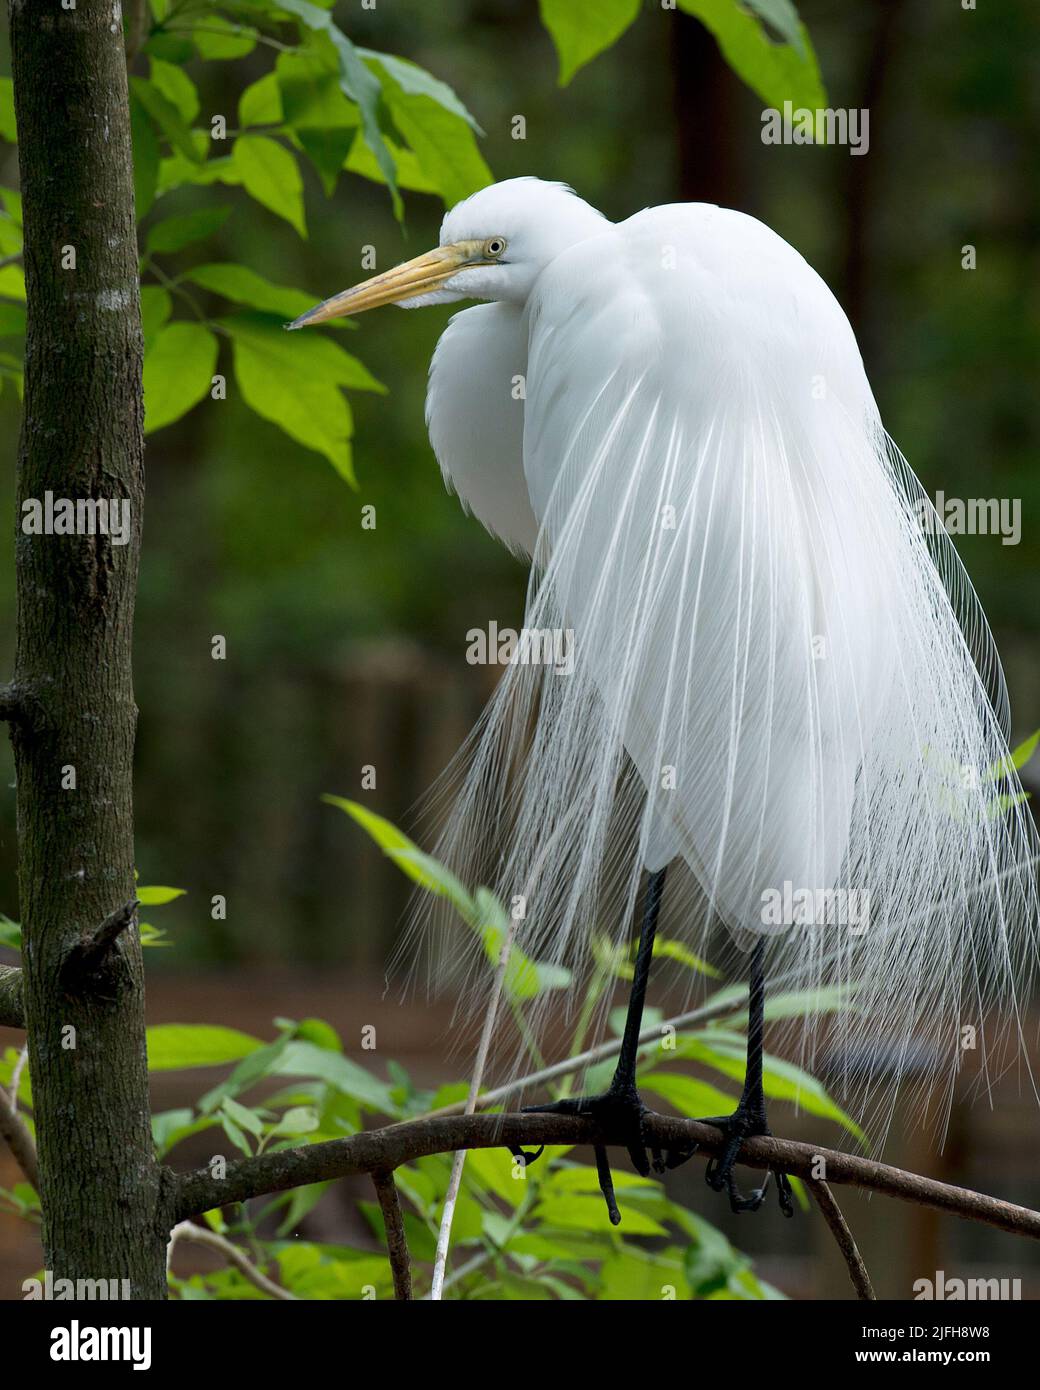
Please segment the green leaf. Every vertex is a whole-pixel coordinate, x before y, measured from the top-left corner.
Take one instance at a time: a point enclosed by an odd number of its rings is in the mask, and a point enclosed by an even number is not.
[[[383,94],[395,125],[413,151],[425,175],[435,183],[446,205],[450,206],[493,181],[492,175],[477,146],[473,131],[467,122],[426,95],[405,90],[385,69],[381,69]]]
[[[693,1295],[680,1263],[674,1259],[667,1262],[657,1255],[626,1243],[624,1249],[609,1254],[603,1261],[600,1272],[601,1284],[597,1299],[604,1301],[661,1302],[665,1288],[674,1289],[675,1300],[689,1300]]]
[[[173,1145],[175,1136],[192,1124],[194,1112],[189,1107],[153,1114],[151,1118],[151,1125],[153,1141],[160,1155],[165,1154]]]
[[[18,227],[22,227],[22,203],[20,194],[11,189],[0,187],[0,202],[3,206],[4,211]]]
[[[0,255],[7,256],[14,254],[22,250],[23,244],[22,229],[8,216],[0,213]]]
[[[150,253],[170,254],[192,243],[208,237],[222,226],[230,212],[228,205],[219,205],[167,218],[153,225],[147,233],[146,248]]]
[[[314,295],[291,287],[274,284],[247,267],[234,263],[210,263],[188,270],[182,277],[235,303],[282,316],[287,319],[295,318],[315,304]],[[334,324],[345,323],[345,320],[333,320]]]
[[[268,1070],[269,1075],[309,1077],[317,1078],[341,1091],[369,1109],[381,1114],[396,1116],[399,1110],[393,1100],[391,1088],[349,1058],[303,1041],[290,1040]]]
[[[601,1196],[568,1195],[539,1202],[533,1213],[534,1218],[550,1226],[592,1232],[613,1231],[613,1227]],[[622,1216],[622,1227],[626,1236],[647,1235],[662,1236],[668,1234],[663,1226],[631,1204],[618,1200],[618,1206]]]
[[[198,1110],[206,1115],[219,1106],[224,1097],[238,1095],[269,1075],[289,1045],[291,1038],[290,1033],[284,1033],[270,1043],[259,1045],[239,1062],[227,1079],[201,1098],[198,1103]]]
[[[0,138],[14,144],[17,140],[13,94],[13,80],[9,77],[0,77]]]
[[[275,73],[281,100],[281,119],[296,128],[345,126],[357,130],[360,122],[359,107],[344,94],[340,83],[337,56],[331,42],[326,39],[325,43],[312,42],[308,47],[281,54],[276,62]]]
[[[159,886],[137,886],[136,895],[142,906],[159,906],[164,905],[185,894],[186,890],[171,887]]]
[[[595,1193],[600,1191],[598,1170],[594,1166],[577,1164],[569,1167],[559,1167],[551,1171],[543,1180],[540,1191],[545,1197],[562,1195],[568,1193]],[[655,1188],[659,1185],[653,1179],[619,1169],[613,1175],[615,1190],[630,1190],[636,1188]]]
[[[854,985],[843,985],[780,993],[766,1000],[765,1015],[766,1021],[854,1010]],[[747,1019],[747,989],[741,985],[716,992],[708,1003],[724,1003],[730,995],[738,1011],[727,1017],[718,1019],[718,1026],[745,1026]]]
[[[218,14],[208,14],[202,24],[196,24],[192,32],[192,37],[200,57],[209,60],[226,60],[239,58],[251,53],[256,44],[256,38],[252,32],[226,19]]]
[[[227,1113],[223,1113],[219,1116],[221,1127],[234,1146],[247,1157],[252,1156],[252,1148],[246,1138],[244,1133]]]
[[[437,183],[423,172],[418,160],[412,151],[395,145],[389,138],[386,142],[395,162],[398,183],[401,188],[411,191],[434,195],[438,193]],[[355,138],[343,167],[347,171],[377,182],[385,183],[382,171],[360,133]]]
[[[804,52],[802,30],[797,12],[791,0],[745,0],[747,7],[756,13],[780,35],[781,39],[800,52]]]
[[[265,1128],[264,1121],[256,1111],[242,1105],[230,1097],[225,1097],[222,1102],[221,1109],[238,1126],[257,1137],[263,1136]]]
[[[172,297],[165,288],[149,284],[142,286],[140,291],[142,327],[146,350],[150,347],[156,336],[171,316],[172,310]]]
[[[24,309],[16,305],[1,304],[0,309],[0,337],[24,336],[26,329],[26,313]]]
[[[320,1182],[295,1189],[290,1193],[284,1217],[278,1228],[278,1235],[283,1238],[297,1228],[304,1218],[318,1203],[328,1188],[332,1186],[332,1182]]]
[[[198,114],[200,107],[199,97],[194,83],[182,67],[153,57],[150,61],[151,81],[155,88],[175,107],[186,126],[190,127]]]
[[[190,161],[177,152],[160,160],[156,196],[160,196],[183,185],[208,186],[218,182],[231,186],[240,186],[241,179],[230,154],[207,159],[206,154],[210,144],[209,136],[202,131],[193,133],[193,141],[199,156],[198,161]]]
[[[375,64],[405,92],[411,95],[428,97],[451,114],[469,124],[477,135],[484,135],[483,131],[475,119],[450,87],[413,62],[384,52],[358,48],[358,54],[371,65]]]
[[[318,1129],[320,1124],[317,1112],[311,1107],[302,1106],[291,1108],[284,1113],[270,1132],[273,1136],[295,1137],[311,1133]]]
[[[145,43],[143,51],[148,55],[152,55],[172,64],[183,65],[193,60],[195,51],[189,38],[184,34],[159,30],[152,33]]]
[[[639,1076],[639,1088],[655,1093],[682,1114],[697,1119],[727,1114],[736,1108],[736,1098],[703,1081],[678,1073],[650,1072]]]
[[[987,769],[985,776],[989,780],[996,780],[1010,775],[1013,771],[1022,769],[1030,762],[1040,744],[1040,730],[1037,730],[1024,741],[1011,751],[1008,757],[1000,760]]]
[[[175,149],[190,161],[201,162],[202,158],[192,137],[192,133],[177,107],[149,80],[139,77],[131,77],[130,82],[131,92]]]
[[[675,940],[660,937],[655,944],[654,952],[655,958],[666,958],[674,960],[695,972],[714,978],[719,978],[720,972],[681,943]]]
[[[9,919],[6,915],[0,914],[0,945],[15,950],[21,950],[22,939],[20,924]]]
[[[759,17],[735,0],[678,0],[679,8],[698,19],[712,32],[728,65],[769,107],[781,108],[788,99],[796,106],[816,110],[826,107],[827,101],[814,51],[805,26],[799,25],[800,45],[773,42]]]
[[[338,1052],[343,1052],[342,1042],[336,1030],[327,1021],[317,1018],[307,1018],[292,1026],[295,1038],[312,1043],[327,1050]]]
[[[159,145],[153,124],[145,108],[131,91],[130,102],[131,135],[133,148],[135,209],[138,223],[146,216],[156,196],[160,159]]]
[[[864,1140],[863,1130],[829,1096],[820,1082],[799,1067],[767,1054],[763,1063],[763,1085],[767,1098],[792,1101],[808,1113],[836,1121],[860,1141]],[[670,1057],[697,1061],[718,1071],[736,1081],[742,1081],[745,1074],[746,1041],[738,1036],[727,1038],[719,1035],[722,1030],[714,1029],[695,1035],[680,1035]]]
[[[276,141],[264,135],[241,135],[235,142],[232,157],[243,186],[255,200],[272,212],[288,221],[303,239],[307,236],[305,220],[302,179],[295,156]]]
[[[223,1064],[244,1058],[263,1046],[259,1040],[238,1030],[214,1025],[166,1024],[153,1026],[147,1029],[147,1042],[149,1070],[154,1072]]]
[[[552,38],[559,57],[559,85],[566,86],[580,68],[613,44],[635,20],[639,11],[639,0],[538,0],[541,17]]]
[[[429,872],[430,857],[423,854],[413,841],[388,820],[358,803],[332,794],[324,794],[321,800],[342,810],[354,820],[389,857],[393,858],[405,874],[424,887],[435,893],[450,897],[455,893],[465,906],[472,920],[476,918],[476,906],[462,885],[444,869],[443,876]]]
[[[284,119],[283,115],[280,86],[276,70],[272,71],[253,83],[245,89],[239,99],[238,112],[240,126],[280,124]]]
[[[527,1179],[514,1175],[521,1171],[508,1151],[497,1149],[471,1150],[467,1155],[463,1179],[473,1186],[495,1194],[514,1209],[519,1207],[527,1191]]]
[[[217,355],[217,340],[201,323],[175,322],[165,326],[156,336],[144,362],[145,434],[150,433],[180,418],[210,392]]]
[[[326,195],[330,197],[335,190],[339,175],[354,143],[355,133],[352,128],[301,129],[295,132],[297,140],[320,176]]]
[[[350,485],[355,485],[350,446],[353,428],[351,411],[337,384],[328,375],[316,374],[310,369],[315,357],[306,349],[296,352],[294,338],[279,328],[231,319],[224,322],[233,339],[235,378],[247,406],[298,442],[324,455]],[[306,341],[312,346],[318,335]],[[332,340],[321,339],[330,346]]]
[[[368,69],[353,44],[334,24],[329,14],[307,0],[279,0],[278,7],[296,16],[312,31],[326,35],[336,51],[339,67],[339,78],[343,93],[360,107],[364,135],[379,165],[392,197],[395,214],[400,219],[402,211],[393,159],[383,137],[379,119],[380,84]]]

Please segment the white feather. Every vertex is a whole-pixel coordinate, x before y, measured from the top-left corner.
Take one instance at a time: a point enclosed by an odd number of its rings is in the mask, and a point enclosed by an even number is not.
[[[998,788],[987,771],[1006,757],[1006,691],[984,619],[948,539],[921,528],[927,507],[916,479],[884,433],[849,323],[824,283],[792,248],[756,220],[711,206],[663,206],[565,241],[517,303],[470,311],[454,319],[435,357],[428,408],[431,436],[447,477],[489,529],[535,557],[526,626],[574,630],[576,662],[572,676],[529,665],[510,665],[464,755],[461,788],[437,851],[466,882],[488,881],[506,903],[523,903],[518,945],[537,960],[588,968],[594,936],[629,937],[642,871],[676,861],[689,873],[669,881],[670,920],[697,944],[720,917],[742,947],[761,933],[770,936],[770,972],[796,987],[856,985],[858,1008],[837,1023],[848,1064],[844,1098],[869,1116],[886,1072],[903,1074],[924,1047],[934,1074],[951,1083],[959,1064],[962,1027],[972,1023],[995,1059],[1005,1041],[1019,1046],[1018,1007],[1037,957],[1036,832],[1021,805],[995,811],[997,792],[1019,793],[1013,773]],[[771,921],[769,905],[787,890],[844,894],[869,921],[802,927]],[[521,477],[507,382],[525,376]],[[516,227],[503,226],[502,195],[484,232],[522,238],[525,206],[516,189]],[[800,1058],[813,1062],[818,1020],[799,1021]],[[530,1025],[537,1034],[556,995],[536,1003]],[[481,194],[466,205],[474,223]],[[467,405],[462,379],[477,386]]]

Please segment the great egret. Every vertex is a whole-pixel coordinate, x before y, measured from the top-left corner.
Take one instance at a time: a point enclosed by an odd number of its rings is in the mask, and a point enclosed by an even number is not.
[[[649,876],[623,1049],[608,1092],[539,1108],[608,1112],[627,1121],[632,1160],[646,1173],[635,1053],[666,868],[672,917],[700,936],[720,918],[751,960],[745,1089],[734,1115],[717,1119],[731,1141],[707,1175],[737,1211],[760,1205],[765,1187],[743,1197],[732,1172],[742,1138],[768,1132],[761,1074],[765,967],[802,988],[856,984],[856,1007],[829,1021],[844,1049],[843,1095],[887,1121],[881,1081],[914,1073],[923,1090],[939,1073],[950,1087],[971,1029],[983,1054],[983,1085],[1004,1044],[1022,1047],[1018,1004],[1037,956],[1036,834],[1008,755],[1007,692],[986,622],[954,550],[915,477],[883,430],[850,324],[825,284],[794,249],[753,217],[705,204],[660,206],[614,224],[564,186],[526,177],[488,186],[447,213],[437,248],[330,298],[289,326],[304,327],[392,302],[407,308],[471,298],[490,301],[453,317],[433,356],[426,409],[430,437],[447,483],[492,534],[534,562],[525,627],[574,631],[573,672],[514,660],[470,741],[463,781],[438,853],[473,883],[484,872],[520,921],[516,940],[531,957],[558,963],[586,958],[595,931],[626,937],[645,870]],[[802,1057],[811,1062],[819,1025],[817,1014],[797,1021]],[[616,1218],[608,1167],[600,1152],[601,1185]],[[789,1210],[788,1183],[776,1174],[782,1206]]]

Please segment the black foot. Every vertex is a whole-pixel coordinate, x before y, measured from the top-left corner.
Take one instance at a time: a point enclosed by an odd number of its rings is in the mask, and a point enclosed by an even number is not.
[[[700,1122],[721,1130],[726,1138],[726,1144],[720,1156],[708,1160],[705,1177],[710,1187],[716,1191],[727,1191],[732,1212],[757,1211],[763,1203],[771,1175],[775,1178],[780,1209],[787,1218],[793,1216],[792,1190],[788,1176],[780,1170],[769,1170],[761,1187],[746,1195],[742,1194],[737,1186],[733,1171],[739,1151],[745,1139],[758,1136],[769,1136],[771,1132],[767,1124],[764,1110],[755,1109],[742,1102],[732,1116],[706,1118]]]
[[[643,1118],[647,1112],[635,1087],[612,1086],[600,1095],[571,1098],[548,1104],[525,1107],[523,1113],[541,1113],[592,1116],[603,1128],[613,1133],[620,1132],[632,1163],[640,1175],[647,1176],[652,1168],[643,1134]],[[606,1148],[595,1144],[594,1149],[601,1190],[606,1201],[609,1218],[613,1225],[619,1225],[621,1218],[616,1201]],[[652,1148],[653,1166],[657,1171],[664,1171],[665,1163],[659,1150]]]

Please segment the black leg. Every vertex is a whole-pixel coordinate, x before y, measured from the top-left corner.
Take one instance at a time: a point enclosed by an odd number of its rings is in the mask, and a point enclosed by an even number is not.
[[[708,1161],[705,1178],[715,1191],[727,1190],[733,1212],[757,1210],[763,1201],[768,1184],[768,1174],[763,1186],[745,1197],[737,1187],[733,1171],[741,1145],[746,1138],[770,1134],[763,1085],[764,1006],[765,1002],[764,938],[760,938],[752,953],[749,983],[749,1016],[746,1071],[744,1085],[737,1109],[732,1116],[708,1118],[704,1122],[722,1130],[728,1140],[722,1154]],[[790,1183],[786,1174],[777,1170],[772,1172],[776,1180],[780,1206],[786,1216],[793,1215]]]
[[[662,869],[650,875],[647,882],[639,941],[621,1048],[614,1076],[607,1091],[600,1095],[579,1097],[539,1106],[525,1107],[525,1113],[547,1113],[593,1115],[608,1128],[621,1128],[629,1155],[637,1171],[644,1176],[651,1170],[642,1136],[643,1106],[636,1084],[636,1068],[639,1038],[666,871]],[[606,1149],[598,1144],[594,1149],[601,1188],[606,1202],[611,1223],[617,1226],[620,1222]],[[655,1151],[655,1164],[660,1156]]]

